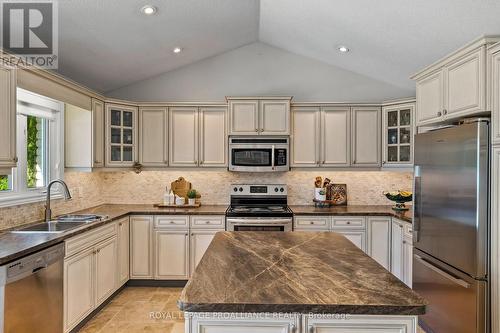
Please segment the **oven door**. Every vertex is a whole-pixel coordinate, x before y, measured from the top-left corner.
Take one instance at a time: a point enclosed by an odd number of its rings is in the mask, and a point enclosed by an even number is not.
[[[292,227],[293,223],[292,218],[226,218],[226,229],[229,231],[274,231],[283,232],[292,231]]]

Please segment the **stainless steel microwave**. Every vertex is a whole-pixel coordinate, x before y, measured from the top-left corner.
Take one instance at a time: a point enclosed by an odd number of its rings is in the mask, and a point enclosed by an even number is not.
[[[277,172],[289,171],[289,154],[290,150],[289,145],[289,137],[280,137],[248,136],[244,137],[240,136],[233,136],[229,138],[229,165],[228,169],[231,171],[252,172]]]

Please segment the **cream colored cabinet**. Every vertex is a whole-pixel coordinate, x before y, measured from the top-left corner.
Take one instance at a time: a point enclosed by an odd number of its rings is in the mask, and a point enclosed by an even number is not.
[[[139,107],[139,163],[146,167],[162,167],[168,165],[168,113],[167,108],[157,107]]]
[[[402,281],[406,284],[412,289],[412,281],[413,247],[413,241],[411,236],[404,235],[403,240],[403,277]],[[409,227],[411,228],[411,224]]]
[[[428,74],[420,79],[416,83],[416,101],[417,107],[416,111],[417,115],[417,125],[422,125],[431,123],[442,120],[441,119],[444,107],[444,90],[443,92],[444,81],[442,69]]]
[[[391,260],[391,217],[367,217],[368,225],[368,232],[367,253],[381,265],[388,270],[390,270]]]
[[[177,280],[187,280],[189,277],[189,235],[188,230],[155,230],[155,271],[154,278],[160,280],[166,280],[170,279]]]
[[[382,122],[383,126],[382,137],[382,163],[383,167],[407,167],[413,165],[413,143],[415,131],[414,120],[414,113],[415,103],[406,103],[404,104],[399,104],[383,107],[382,112]]]
[[[116,284],[118,272],[117,267],[118,267],[117,244],[117,238],[113,237],[96,246],[95,250],[95,307],[96,307],[103,303],[107,298],[111,296],[116,289]]]
[[[153,216],[130,216],[130,279],[153,279],[153,238]]]
[[[92,101],[92,118],[93,122],[92,126],[93,142],[93,167],[99,168],[105,166],[105,117],[104,102],[100,100],[93,98]]]
[[[214,237],[218,230],[212,230],[209,229],[205,230],[192,230],[190,236],[190,274],[192,275]]]
[[[16,148],[16,70],[0,66],[0,175],[11,173],[11,168],[15,167],[17,163]]]
[[[199,107],[199,166],[206,167],[227,167],[227,141],[226,118],[226,108],[208,107]]]
[[[491,84],[490,84],[492,111],[491,115],[492,145],[500,144],[500,43],[491,50],[490,62],[491,66],[490,74],[491,76]]]
[[[396,219],[392,219],[391,236],[391,273],[397,277],[398,279],[403,280],[404,276],[404,254],[403,252],[404,222],[400,221]]]
[[[293,107],[291,112],[292,122],[291,149],[291,167],[318,167],[320,160],[320,145],[321,139],[320,128],[321,112],[319,107]]]
[[[332,231],[337,232],[343,235],[355,245],[363,251],[365,252],[367,251],[366,244],[366,231],[364,230],[334,230]]]
[[[239,333],[297,333],[301,332],[300,323],[300,315],[296,314],[288,314],[285,316],[260,316],[260,317],[248,315],[248,317],[242,316],[227,318],[222,318],[214,313],[212,315],[208,315],[202,318],[204,316],[190,315],[186,315],[185,332],[188,333]]]
[[[290,135],[290,97],[276,98],[232,98],[228,98],[229,106],[229,135]]]
[[[390,333],[417,333],[418,316],[364,315],[333,316],[330,318],[326,316],[303,315],[303,326],[302,333]]]
[[[320,166],[329,167],[345,167],[350,165],[350,134],[351,130],[350,107],[294,107],[292,110],[292,127],[291,146],[292,152],[291,167],[316,167]]]
[[[94,249],[90,248],[69,258],[64,260],[64,331],[68,332],[89,314],[93,311],[94,307],[95,294],[94,289]]]
[[[170,166],[198,166],[199,162],[198,157],[198,108],[194,107],[174,107],[169,109],[169,140]]]
[[[353,107],[351,110],[352,133],[351,134],[351,165],[355,167],[379,167],[381,163],[381,107]]]
[[[490,281],[491,291],[491,309],[492,319],[491,317],[492,328],[491,332],[500,332],[500,146],[495,145],[492,147],[491,160],[491,241],[491,258],[496,258],[491,261],[491,277]]]
[[[329,231],[331,228],[331,217],[327,216],[294,216],[294,231]]]
[[[126,283],[129,279],[130,261],[130,257],[129,253],[130,249],[130,243],[129,218],[127,217],[117,222],[118,253],[118,263],[119,267],[118,272],[118,287],[120,287]]]
[[[116,104],[105,103],[106,117],[106,167],[132,167],[138,160],[138,146],[137,142],[138,134],[138,107]]]
[[[352,216],[344,216],[340,217],[334,216],[331,222],[331,230],[335,232],[339,233],[343,235],[359,248],[367,254],[367,236],[366,217]]]

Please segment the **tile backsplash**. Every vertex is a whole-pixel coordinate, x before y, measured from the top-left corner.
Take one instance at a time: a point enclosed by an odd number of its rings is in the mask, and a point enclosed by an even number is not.
[[[388,205],[392,203],[382,195],[382,191],[399,189],[411,190],[413,173],[409,172],[369,171],[358,171],[296,170],[284,173],[237,173],[215,170],[181,170],[147,171],[137,174],[131,171],[82,173],[78,172],[67,172],[65,178],[73,197],[72,201],[55,200],[52,205],[53,213],[57,215],[106,203],[143,204],[152,204],[161,201],[166,186],[170,186],[171,182],[182,176],[192,184],[202,195],[201,201],[205,204],[229,204],[230,183],[283,183],[288,185],[289,205],[307,205],[312,203],[314,177],[319,176],[331,178],[333,183],[347,183],[348,199],[348,205]],[[0,230],[43,219],[44,202],[31,204],[4,208],[0,208]]]

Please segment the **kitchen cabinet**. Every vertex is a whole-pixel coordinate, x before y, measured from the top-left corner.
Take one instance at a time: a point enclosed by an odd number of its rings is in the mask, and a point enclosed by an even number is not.
[[[331,217],[327,216],[294,216],[294,231],[330,231],[331,227]]]
[[[168,279],[179,280],[187,280],[189,277],[189,235],[188,230],[155,230],[155,269],[154,278],[158,280],[164,280]]]
[[[106,119],[106,167],[132,167],[138,160],[138,146],[137,142],[138,134],[138,108],[131,106],[105,103]]]
[[[404,230],[404,222],[396,219],[392,219],[391,234],[391,273],[399,279],[403,281],[404,275],[404,259],[405,259],[403,251],[404,251],[403,244]]]
[[[339,233],[343,235],[359,248],[366,253],[367,251],[367,240],[366,217],[349,216],[345,216],[339,217],[333,216],[331,224],[331,231]]]
[[[153,216],[130,216],[130,279],[153,279],[153,236],[152,232],[153,228]]]
[[[174,107],[169,109],[169,139],[170,165],[182,167],[191,166],[198,166],[199,161],[198,158],[198,108],[194,107]]]
[[[402,281],[409,287],[412,288],[412,280],[413,246],[413,241],[411,236],[406,236],[406,234],[403,238],[403,277]]]
[[[126,283],[129,279],[130,261],[130,257],[129,253],[130,249],[130,234],[129,225],[130,227],[129,216],[117,222],[117,228],[118,250],[118,263],[119,267],[118,272],[118,287],[120,287]]]
[[[367,253],[381,265],[388,270],[390,270],[391,260],[391,217],[368,217],[368,232]]]
[[[414,103],[396,104],[382,108],[382,121],[383,125],[382,144],[382,163],[383,167],[407,167],[413,165],[413,144],[415,129],[413,118],[415,105]]]
[[[214,312],[213,315],[203,316],[192,315],[186,316],[185,333],[197,333],[201,332],[206,333],[288,333],[296,333],[301,332],[300,323],[300,314],[288,314],[284,316],[227,316],[223,318],[216,316]]]
[[[105,166],[105,115],[104,102],[100,100],[93,98],[92,101],[92,116],[93,121],[92,125],[93,143],[93,167],[98,168]]]
[[[291,97],[261,98],[257,97],[253,98],[244,98],[228,97],[229,107],[229,135],[290,135],[290,103]]]
[[[199,107],[199,166],[206,167],[227,167],[228,160],[227,155],[228,149],[226,123],[226,108],[208,107]]]
[[[338,233],[339,233],[343,235],[355,245],[359,248],[364,252],[368,251],[367,250],[366,245],[366,231],[364,230],[331,230]]]
[[[402,316],[380,315],[359,315],[337,316],[329,317],[303,315],[303,333],[376,333],[380,332],[387,333],[409,333],[416,332],[416,328],[418,324],[418,316]]]
[[[351,165],[354,167],[379,167],[381,163],[381,107],[353,107],[351,110],[352,133],[351,131]]]
[[[190,255],[190,275],[192,275],[207,249],[218,230],[203,229],[201,230],[192,230],[190,236],[190,247],[189,251]]]
[[[291,144],[292,150],[291,167],[316,167],[320,166],[329,167],[345,167],[350,165],[350,136],[351,130],[350,107],[296,107],[292,108],[292,129]]]
[[[163,167],[168,165],[168,113],[167,108],[161,107],[139,107],[139,163],[146,167]]]
[[[500,43],[491,49],[490,59],[491,69],[490,73],[491,77],[491,82],[490,86],[491,94],[491,102],[492,106],[491,121],[492,127],[491,125],[492,135],[491,140],[493,145],[500,144]]]
[[[17,102],[16,97],[16,70],[12,68],[8,68],[0,65],[0,175],[11,173],[11,168],[16,167],[17,163],[16,146],[16,106]]]
[[[436,70],[438,71],[432,72],[418,80],[416,83],[417,125],[422,125],[432,123],[441,120],[442,114],[444,107],[443,74],[442,70]]]
[[[96,307],[103,303],[107,298],[111,296],[116,289],[116,284],[118,272],[117,267],[118,267],[117,254],[117,238],[113,237],[96,246],[94,254],[95,256],[95,307]]]
[[[491,297],[491,309],[492,319],[491,317],[492,328],[491,332],[500,332],[500,146],[495,145],[492,147],[491,158],[491,225],[491,258],[497,258],[491,261],[491,277],[490,282],[492,299]],[[495,121],[499,121],[498,117]]]

